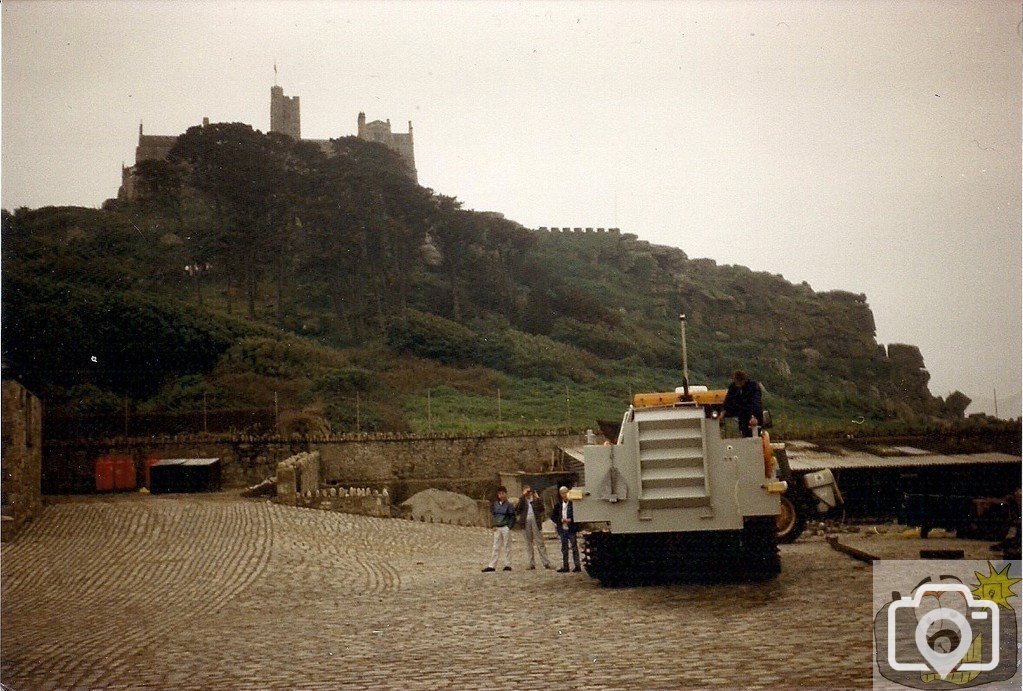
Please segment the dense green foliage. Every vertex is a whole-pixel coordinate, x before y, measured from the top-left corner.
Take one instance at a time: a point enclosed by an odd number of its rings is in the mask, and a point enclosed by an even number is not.
[[[78,208],[19,209],[3,216],[3,362],[56,409],[89,413],[113,409],[127,396],[137,410],[184,412],[205,402],[222,407],[282,405],[309,429],[432,429],[592,426],[595,418],[618,418],[632,392],[670,389],[679,384],[679,312],[688,314],[690,381],[723,388],[731,370],[741,366],[761,381],[781,425],[895,427],[963,416],[963,398],[944,402],[930,395],[920,352],[911,346],[879,348],[866,297],[838,291],[823,293],[738,266],[723,266],[617,233],[550,233],[529,230],[496,214],[464,211],[458,202],[412,183],[400,158],[383,146],[349,137],[333,141],[332,156],[311,144],[236,123],[193,127],[180,137],[166,161],[145,161],[135,170],[135,198],[106,204],[103,211]]]

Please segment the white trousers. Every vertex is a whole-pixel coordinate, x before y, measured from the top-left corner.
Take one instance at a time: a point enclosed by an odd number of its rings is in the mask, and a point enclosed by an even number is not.
[[[511,567],[511,531],[509,527],[494,528],[494,536],[493,543],[492,558],[489,564],[489,568],[496,568],[498,561],[500,552],[503,547],[505,566]]]

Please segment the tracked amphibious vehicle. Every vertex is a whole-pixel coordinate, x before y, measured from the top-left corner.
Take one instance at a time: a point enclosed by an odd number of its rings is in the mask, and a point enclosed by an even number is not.
[[[584,536],[585,567],[589,575],[610,586],[690,580],[770,580],[780,572],[775,522],[786,483],[776,478],[776,466],[767,433],[758,429],[752,438],[723,438],[719,420],[726,392],[689,386],[685,349],[685,316],[681,317],[683,345],[683,387],[673,393],[637,394],[626,412],[615,444],[588,444],[583,451],[585,486],[573,489],[569,496],[575,500],[575,519],[591,529]]]

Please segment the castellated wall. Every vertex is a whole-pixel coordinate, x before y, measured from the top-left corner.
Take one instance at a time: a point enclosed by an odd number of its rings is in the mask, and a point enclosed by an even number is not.
[[[450,434],[419,435],[399,434],[353,434],[311,439],[291,439],[218,435],[201,435],[159,438],[129,438],[48,442],[43,448],[43,490],[47,493],[81,493],[95,491],[95,460],[107,454],[127,454],[135,459],[138,478],[142,478],[145,458],[180,458],[221,457],[223,487],[243,487],[253,485],[275,474],[279,463],[302,452],[317,452],[319,459],[321,481],[331,485],[364,487],[377,491],[387,489],[394,503],[398,503],[419,491],[430,487],[481,497],[496,485],[499,472],[548,470],[558,447],[582,445],[583,435],[560,430],[539,433],[504,433],[481,436]]]
[[[595,228],[591,227],[551,227],[541,226],[537,230],[541,232],[560,233],[591,234],[603,234],[620,235],[620,228],[614,227],[606,229],[602,227]]]

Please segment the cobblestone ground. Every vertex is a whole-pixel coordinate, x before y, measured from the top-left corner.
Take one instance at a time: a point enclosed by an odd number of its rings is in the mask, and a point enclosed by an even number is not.
[[[870,568],[828,548],[820,537],[782,547],[783,575],[771,584],[604,589],[585,575],[526,570],[522,536],[514,536],[514,571],[481,574],[490,550],[489,530],[407,522],[292,508],[220,493],[215,495],[87,497],[54,502],[2,552],[2,682],[10,689],[125,688],[494,688],[498,686],[580,688],[775,687],[867,687],[871,681]],[[912,558],[925,542],[844,535],[843,541],[889,558]],[[985,543],[931,539],[926,547],[966,547],[968,557],[989,557]]]

